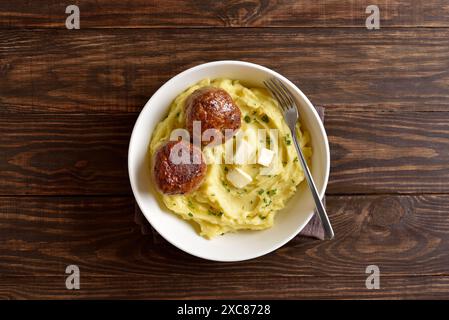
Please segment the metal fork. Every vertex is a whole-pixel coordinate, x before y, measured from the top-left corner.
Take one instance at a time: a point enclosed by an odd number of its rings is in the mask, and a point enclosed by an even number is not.
[[[265,85],[279,104],[283,113],[285,120],[291,132],[291,135],[302,166],[304,170],[307,182],[312,194],[320,218],[325,232],[325,237],[330,240],[335,236],[327,214],[319,196],[316,187],[297,139],[295,128],[299,117],[297,106],[293,97],[289,90],[286,87],[278,78],[272,78],[263,82]]]

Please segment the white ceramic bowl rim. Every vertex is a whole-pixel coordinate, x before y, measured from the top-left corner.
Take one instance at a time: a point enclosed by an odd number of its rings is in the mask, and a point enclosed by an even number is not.
[[[137,128],[141,125],[140,123],[143,119],[142,114],[163,91],[167,86],[188,74],[196,72],[202,69],[222,65],[234,65],[254,68],[265,72],[281,80],[288,85],[290,89],[294,90],[297,95],[299,95],[310,109],[317,123],[323,139],[325,156],[325,164],[324,181],[321,188],[318,191],[321,198],[324,196],[325,190],[328,183],[330,168],[330,156],[328,140],[324,127],[316,110],[308,98],[304,95],[300,89],[289,80],[280,74],[266,67],[256,64],[242,61],[228,60],[220,60],[197,65],[182,72],[173,77],[161,86],[152,96],[147,102],[136,120],[131,136],[128,152],[128,171],[132,190],[137,203],[141,209],[143,209],[142,200],[136,186],[129,159],[131,159],[131,151]],[[254,254],[249,254],[236,259],[228,259],[224,257],[220,259],[215,258],[211,258],[205,255],[190,251],[183,243],[175,243],[166,237],[162,231],[157,228],[157,226],[151,223],[151,218],[142,210],[142,212],[146,218],[157,232],[171,244],[190,254],[204,259],[218,261],[241,261],[256,258],[271,252],[279,248],[288,242],[298,234],[307,224],[313,216],[313,212],[311,212],[305,222],[297,227],[296,231],[281,241],[275,244],[271,247]]]

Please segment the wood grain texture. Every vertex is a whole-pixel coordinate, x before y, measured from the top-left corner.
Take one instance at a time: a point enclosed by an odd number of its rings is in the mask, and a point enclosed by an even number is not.
[[[0,298],[68,298],[72,297],[95,298],[331,298],[427,298],[432,297],[449,298],[448,268],[449,258],[449,199],[444,195],[404,196],[381,196],[329,196],[327,207],[336,232],[336,240],[322,241],[298,238],[273,253],[250,261],[235,263],[210,262],[190,256],[169,245],[152,245],[151,235],[143,236],[133,220],[133,199],[129,197],[112,198],[98,197],[0,197],[0,272],[2,276],[0,283]],[[75,292],[65,290],[65,266],[76,263],[81,269],[81,291]],[[372,291],[365,288],[365,267],[371,264],[377,264],[381,271],[381,291]]]
[[[424,113],[420,112],[399,112],[357,113],[332,111],[326,113],[326,124],[331,150],[331,175],[327,193],[334,193],[425,193],[449,193],[449,188],[449,127],[449,113],[445,112]]]
[[[58,194],[76,194],[80,195],[95,194],[127,194],[131,193],[127,172],[127,153],[130,135],[137,115],[125,114],[120,116],[102,115],[88,116],[80,114],[63,115],[35,114],[16,114],[0,115],[0,195],[22,194],[33,194],[51,195]]]
[[[75,2],[81,9],[81,30],[66,30],[66,3],[57,0],[35,1],[0,1],[0,299],[144,298],[260,298],[290,299],[355,298],[434,298],[449,299],[449,18],[449,6],[446,0],[380,0],[381,30],[367,31],[365,25],[367,0],[315,0],[151,1],[86,0]],[[331,242],[297,237],[275,252],[250,261],[235,263],[210,262],[190,256],[151,234],[143,235],[134,221],[136,211],[127,176],[127,152],[130,134],[138,113],[155,90],[176,74],[200,63],[226,59],[242,60],[261,64],[280,72],[298,85],[314,104],[326,107],[326,125],[331,151],[331,174],[326,198],[328,211],[337,237]],[[79,265],[81,272],[81,291],[70,291],[65,288],[65,267],[70,264]],[[378,265],[381,272],[381,290],[367,290],[365,267],[372,264]]]
[[[382,29],[378,32],[356,29],[255,29],[134,30],[94,30],[70,32],[66,30],[52,30],[42,31],[0,30],[0,110],[14,112],[134,112],[139,111],[156,89],[176,74],[192,66],[213,60],[232,59],[248,61],[264,65],[280,72],[298,85],[314,104],[353,110],[370,110],[391,109],[443,111],[449,111],[449,29]]]
[[[224,281],[213,277],[207,281],[198,280],[181,276],[173,277],[160,277],[156,280],[152,277],[144,275],[124,277],[81,277],[80,290],[66,290],[65,285],[65,276],[62,272],[61,275],[53,277],[46,276],[33,278],[29,277],[4,277],[0,283],[0,299],[153,299],[237,299],[241,300],[268,299],[371,299],[438,299],[445,300],[449,299],[449,277],[443,276],[425,276],[395,277],[381,278],[381,288],[377,290],[366,290],[365,285],[366,275],[355,277],[341,277],[337,276],[329,277],[274,277],[270,275],[262,277],[251,276]]]
[[[0,195],[130,195],[127,169],[127,152],[130,134],[137,114],[47,114],[0,114]],[[330,143],[331,155],[331,174],[327,194],[432,193],[449,193],[449,112],[348,112],[337,109],[326,110],[326,128]]]
[[[81,14],[81,28],[137,28],[210,27],[354,27],[365,28],[365,21],[369,14],[365,13],[366,7],[374,2],[366,0],[349,1],[325,0],[248,0],[218,1],[171,0],[157,1],[136,0],[132,1],[108,0],[86,0],[73,2],[79,6]],[[445,0],[380,0],[376,2],[381,12],[381,27],[449,27],[449,6]],[[0,28],[65,28],[66,15],[64,10],[68,4],[53,0],[39,1],[17,0],[13,1],[3,1],[0,5]]]

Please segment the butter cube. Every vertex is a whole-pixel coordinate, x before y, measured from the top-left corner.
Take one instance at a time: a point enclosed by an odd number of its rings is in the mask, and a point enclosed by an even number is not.
[[[244,187],[252,181],[252,177],[248,174],[239,168],[235,168],[228,172],[227,176],[228,181],[230,181],[234,186],[238,188],[242,188]]]
[[[267,167],[270,165],[273,160],[275,153],[275,152],[271,150],[266,148],[262,148],[259,152],[259,156],[257,161],[258,163],[259,164],[264,166]]]

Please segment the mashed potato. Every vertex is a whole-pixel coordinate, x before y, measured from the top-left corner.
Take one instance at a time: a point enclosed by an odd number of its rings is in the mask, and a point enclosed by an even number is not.
[[[232,165],[226,164],[209,164],[204,182],[197,190],[185,195],[161,195],[162,202],[172,211],[184,219],[195,222],[199,228],[199,234],[208,239],[218,235],[243,229],[258,230],[269,228],[273,225],[275,213],[284,207],[289,198],[295,193],[297,187],[304,179],[304,174],[297,157],[296,151],[290,136],[290,131],[285,122],[276,102],[264,88],[247,88],[237,81],[226,79],[217,79],[213,80],[205,79],[187,89],[176,98],[171,105],[167,116],[154,130],[149,149],[151,159],[160,145],[169,139],[171,133],[175,128],[185,128],[184,101],[194,90],[207,86],[212,86],[221,88],[227,91],[241,110],[242,116],[242,124],[238,134],[244,134],[244,139],[252,145],[257,146],[265,144],[276,143],[268,138],[264,141],[257,141],[261,139],[257,134],[257,129],[278,129],[278,155],[270,166],[270,174],[261,175],[261,171],[268,169],[258,164]],[[240,167],[253,178],[252,182],[243,188],[236,188],[226,179],[226,174],[236,166]],[[309,134],[300,128],[299,122],[296,132],[306,159],[309,161],[312,154]],[[232,139],[223,144],[213,147],[205,147],[203,151],[206,159],[210,159],[215,156],[225,158],[226,144],[233,143]]]

